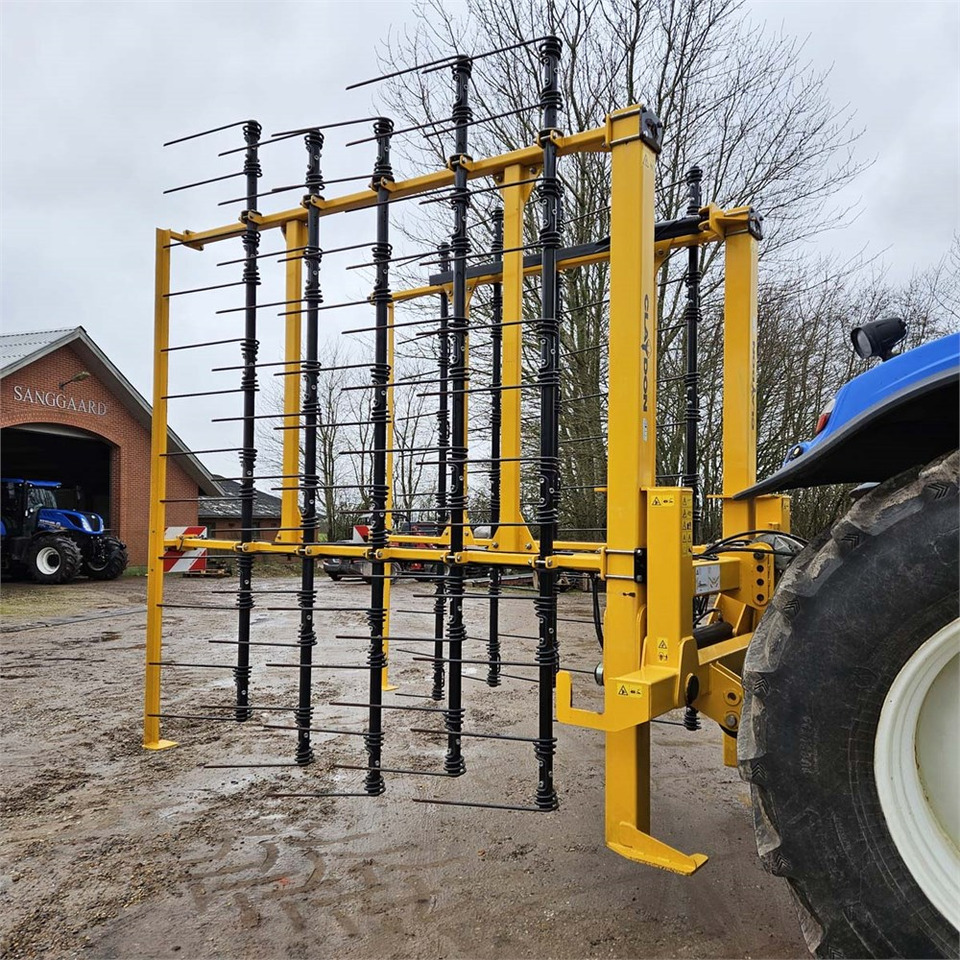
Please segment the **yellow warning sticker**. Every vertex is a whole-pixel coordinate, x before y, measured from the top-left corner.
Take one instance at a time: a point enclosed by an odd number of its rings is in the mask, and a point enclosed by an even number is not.
[[[640,684],[625,682],[621,682],[618,687],[618,695],[622,696],[643,697],[643,688]]]
[[[675,504],[675,497],[672,495],[655,495],[651,500],[651,506],[670,506]]]

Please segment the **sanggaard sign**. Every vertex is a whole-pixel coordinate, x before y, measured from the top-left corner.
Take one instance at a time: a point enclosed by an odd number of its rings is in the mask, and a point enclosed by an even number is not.
[[[13,399],[20,402],[101,416],[106,416],[108,408],[107,404],[99,401],[79,399],[72,397],[68,397],[65,393],[47,390],[31,389],[22,385],[13,385]]]

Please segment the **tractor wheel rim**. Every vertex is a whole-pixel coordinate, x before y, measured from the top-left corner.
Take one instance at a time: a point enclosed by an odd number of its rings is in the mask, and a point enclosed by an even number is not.
[[[960,928],[960,767],[957,748],[957,732],[960,728],[960,617],[926,640],[904,665],[888,691],[881,712],[875,740],[874,769],[881,808],[894,845],[917,884],[936,909],[956,927]]]
[[[36,562],[38,569],[45,574],[53,574],[58,570],[61,564],[61,559],[59,551],[53,547],[44,547],[38,552]]]

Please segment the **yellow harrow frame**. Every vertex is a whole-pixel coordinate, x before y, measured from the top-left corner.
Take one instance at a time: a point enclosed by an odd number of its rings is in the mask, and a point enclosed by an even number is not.
[[[748,206],[723,211],[712,205],[701,209],[699,232],[667,240],[655,239],[655,177],[657,153],[641,135],[642,107],[631,107],[611,113],[600,128],[551,139],[559,157],[582,153],[609,153],[612,172],[610,250],[559,261],[562,271],[609,259],[609,390],[606,542],[559,542],[541,564],[548,569],[595,573],[607,583],[603,657],[604,699],[602,713],[577,707],[573,676],[561,669],[556,678],[556,716],[560,722],[601,731],[605,739],[605,839],[609,847],[626,858],[689,875],[707,860],[702,853],[683,853],[650,835],[650,721],[672,710],[692,705],[724,730],[723,762],[734,765],[742,694],[740,671],[746,647],[774,588],[773,552],[759,541],[746,552],[719,553],[719,559],[699,559],[703,547],[692,542],[692,490],[657,486],[657,272],[672,249],[716,243],[724,246],[722,524],[724,537],[748,530],[789,531],[789,500],[775,495],[735,501],[732,496],[756,482],[757,243]],[[373,550],[367,545],[304,544],[296,529],[282,530],[274,540],[253,541],[165,538],[171,243],[199,251],[242,233],[248,224],[240,222],[198,231],[157,230],[149,578],[143,746],[155,750],[175,745],[162,737],[163,553],[168,548],[324,557],[347,556],[389,563],[400,560],[437,561],[436,547],[450,549],[450,529],[433,538],[389,535],[385,549]],[[539,144],[501,155],[465,161],[469,181],[491,180],[503,198],[505,250],[501,273],[469,278],[469,292],[491,282],[503,285],[502,386],[521,384],[521,361],[522,317],[524,213],[545,149]],[[535,568],[539,547],[522,514],[520,465],[522,389],[502,393],[500,502],[502,526],[483,539],[466,530],[463,549],[447,562]],[[292,210],[249,217],[259,232],[280,231],[291,252],[305,247],[308,206],[325,218],[376,205],[377,191],[368,189],[331,199],[313,196]],[[693,596],[707,584],[719,594],[718,609],[734,630],[729,638],[699,650],[693,635]],[[450,167],[411,179],[381,184],[394,199],[453,185]],[[301,315],[285,317],[285,361],[294,372],[301,362]],[[285,377],[284,423],[295,424],[300,404],[298,376]],[[283,474],[298,473],[298,430],[284,431]],[[293,255],[285,265],[288,301],[301,297],[303,264]],[[281,527],[296,528],[300,522],[297,490],[283,491]],[[404,302],[449,292],[444,286],[426,286],[393,294],[391,308]]]

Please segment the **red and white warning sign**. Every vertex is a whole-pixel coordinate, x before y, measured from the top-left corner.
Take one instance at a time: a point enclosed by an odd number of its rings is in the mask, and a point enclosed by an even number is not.
[[[362,543],[367,542],[369,537],[370,529],[369,525],[365,524],[359,524],[354,526],[353,531],[353,542]]]
[[[206,548],[197,548],[186,550],[178,550],[168,546],[163,555],[164,573],[178,572],[183,573],[198,571],[206,570],[207,552]],[[208,529],[204,526],[187,526],[185,527],[172,527],[166,528],[165,539],[170,540],[179,537],[206,538]]]

